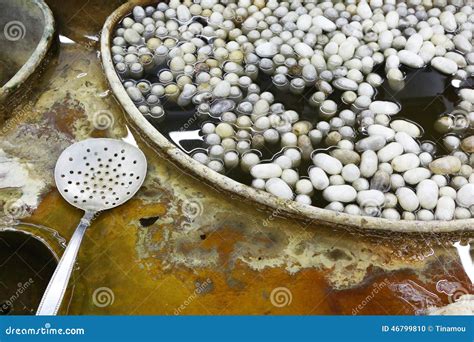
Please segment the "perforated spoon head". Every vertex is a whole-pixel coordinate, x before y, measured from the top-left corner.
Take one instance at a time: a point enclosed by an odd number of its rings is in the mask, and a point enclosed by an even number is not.
[[[85,211],[101,211],[117,207],[130,199],[140,188],[144,180],[147,169],[147,162],[143,152],[136,147],[120,140],[104,138],[97,138],[80,141],[65,149],[58,159],[55,169],[55,182],[60,193],[70,204]]]

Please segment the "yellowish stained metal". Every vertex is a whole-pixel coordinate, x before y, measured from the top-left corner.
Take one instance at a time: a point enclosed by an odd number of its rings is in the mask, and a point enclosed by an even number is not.
[[[448,296],[436,288],[440,280],[460,283],[467,290],[470,285],[451,243],[458,240],[468,241],[470,235],[367,235],[279,217],[278,212],[270,212],[251,202],[244,202],[183,172],[164,157],[162,152],[153,150],[136,132],[132,132],[149,161],[149,172],[143,187],[133,200],[118,208],[103,213],[95,219],[83,242],[66,300],[60,312],[64,314],[380,314],[414,314],[432,305],[439,306],[448,302]],[[65,2],[50,0],[49,4],[59,22],[58,33],[69,38],[74,44],[58,44],[39,81],[26,90],[30,96],[22,98],[17,107],[7,109],[11,118],[3,127],[0,138],[0,148],[7,160],[15,160],[28,174],[22,186],[0,188],[0,199],[3,206],[26,195],[35,199],[9,226],[31,232],[49,242],[53,251],[60,255],[64,247],[60,239],[69,240],[82,213],[66,203],[55,189],[52,176],[55,160],[63,149],[74,141],[90,137],[123,137],[128,133],[123,113],[108,89],[97,53],[97,36],[105,17],[120,4],[116,1]],[[105,128],[96,121],[105,113],[110,121]],[[32,187],[39,180],[40,186]]]

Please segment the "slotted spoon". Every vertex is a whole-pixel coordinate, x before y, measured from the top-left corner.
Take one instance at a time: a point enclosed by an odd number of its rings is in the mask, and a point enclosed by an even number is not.
[[[58,159],[55,169],[55,182],[60,193],[70,204],[85,211],[84,215],[74,233],[49,283],[36,315],[56,315],[58,311],[70,278],[84,233],[89,226],[92,219],[96,213],[116,207],[129,200],[140,188],[146,175],[147,163],[143,152],[136,147],[124,141],[104,138],[88,139],[74,144],[65,149]]]

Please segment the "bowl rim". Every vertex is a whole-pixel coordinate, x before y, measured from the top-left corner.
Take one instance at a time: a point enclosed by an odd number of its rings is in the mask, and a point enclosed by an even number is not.
[[[46,55],[48,50],[51,45],[55,30],[55,23],[53,15],[47,4],[42,0],[33,0],[32,2],[40,9],[44,17],[44,29],[40,40],[35,49],[28,59],[16,73],[13,77],[8,80],[0,89],[0,103],[4,102],[8,97],[11,94],[23,84],[33,73],[40,65]]]
[[[15,226],[2,226],[0,229],[0,233],[9,233],[22,234],[34,239],[41,243],[53,256],[56,262],[58,263],[60,259],[59,258],[59,254],[61,250],[58,244],[54,246],[45,238],[36,232],[31,229],[31,227],[25,226],[21,227]]]
[[[150,141],[168,156],[172,161],[205,181],[212,186],[222,189],[242,199],[251,200],[263,205],[277,214],[336,228],[337,227],[362,231],[396,232],[401,233],[442,233],[466,231],[474,231],[474,219],[467,219],[447,221],[420,221],[398,220],[351,215],[299,203],[295,201],[282,199],[267,192],[255,189],[216,172],[196,161],[172,143],[148,122],[129,97],[118,76],[113,65],[110,48],[113,33],[116,26],[125,16],[131,13],[134,6],[156,4],[158,1],[140,0],[135,0],[122,5],[113,12],[105,21],[101,35],[101,59],[106,77],[114,95],[123,108],[126,114],[127,121],[137,128],[140,133],[144,133],[146,139]]]

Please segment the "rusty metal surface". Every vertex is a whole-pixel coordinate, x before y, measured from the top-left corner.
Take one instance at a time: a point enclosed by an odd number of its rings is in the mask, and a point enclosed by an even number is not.
[[[473,237],[468,233],[433,235],[401,234],[393,235],[368,235],[280,217],[279,211],[268,211],[251,202],[232,197],[184,172],[132,131],[149,162],[149,172],[143,187],[132,201],[96,218],[88,232],[81,248],[66,302],[60,312],[64,314],[361,314],[422,314],[429,306],[441,306],[453,301],[454,290],[464,293],[471,292],[470,284],[453,243],[460,241],[465,245]],[[90,137],[122,137],[128,134],[125,116],[109,90],[101,68],[98,50],[99,32],[107,15],[120,5],[119,1],[62,1],[50,0],[48,4],[54,12],[60,36],[40,78],[26,90],[17,106],[5,108],[4,114],[12,117],[1,127],[0,144],[0,216],[3,225],[35,234],[50,244],[53,251],[60,255],[82,213],[67,204],[55,189],[52,178],[55,161],[61,151],[74,141]],[[0,263],[0,279],[7,277],[14,267],[7,262]],[[7,288],[2,294],[8,295],[16,288]]]

